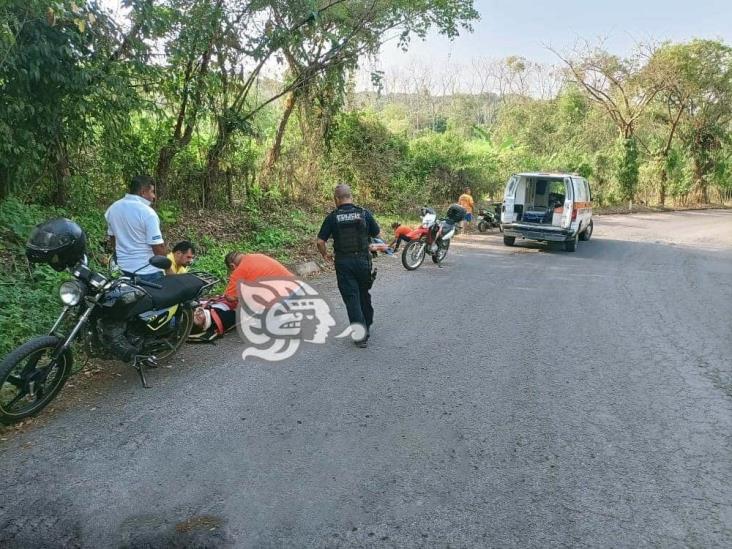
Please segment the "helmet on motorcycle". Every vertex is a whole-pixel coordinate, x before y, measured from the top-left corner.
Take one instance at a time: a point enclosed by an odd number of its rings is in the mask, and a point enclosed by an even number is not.
[[[26,255],[31,263],[44,263],[50,265],[55,271],[61,271],[78,263],[84,257],[86,246],[86,235],[79,225],[66,218],[57,218],[36,226],[32,232],[26,244]]]

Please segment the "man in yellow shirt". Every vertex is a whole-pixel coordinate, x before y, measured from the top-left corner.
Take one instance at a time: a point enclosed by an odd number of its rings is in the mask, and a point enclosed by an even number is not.
[[[466,187],[463,194],[458,198],[458,204],[464,208],[467,212],[465,219],[460,225],[464,227],[464,222],[471,223],[473,218],[474,202],[473,198],[471,194],[471,189],[468,187]]]
[[[193,244],[188,241],[181,241],[174,246],[172,252],[167,255],[172,263],[170,271],[166,274],[182,274],[187,272],[194,258],[195,250]]]

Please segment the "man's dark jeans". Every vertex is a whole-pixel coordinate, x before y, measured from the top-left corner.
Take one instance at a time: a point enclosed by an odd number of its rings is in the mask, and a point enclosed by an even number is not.
[[[371,286],[371,261],[368,255],[353,255],[342,257],[336,257],[335,263],[338,287],[346,307],[350,324],[359,323],[369,329],[373,321],[374,312],[369,291]]]

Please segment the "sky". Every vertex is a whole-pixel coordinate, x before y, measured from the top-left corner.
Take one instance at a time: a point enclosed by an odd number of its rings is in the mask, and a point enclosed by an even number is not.
[[[459,62],[468,62],[474,56],[497,57],[520,55],[535,61],[553,63],[557,59],[542,44],[550,44],[559,50],[572,46],[577,39],[590,39],[605,38],[607,48],[614,53],[622,54],[630,51],[636,42],[650,39],[684,41],[694,38],[718,38],[732,44],[732,3],[728,0],[615,0],[611,2],[599,0],[554,0],[547,2],[523,0],[500,1],[494,0],[475,0],[474,5],[481,16],[472,33],[464,33],[453,41],[432,33],[426,41],[415,40],[407,54],[400,53],[395,44],[384,46],[381,58],[384,63],[406,64],[405,57],[414,56],[425,60],[451,57]]]
[[[579,40],[589,40],[593,45],[604,39],[605,49],[619,55],[628,55],[637,42],[672,40],[676,42],[699,38],[720,39],[732,45],[732,0],[554,0],[548,1],[512,0],[475,0],[474,5],[482,19],[473,24],[473,33],[465,32],[452,41],[433,33],[424,41],[414,39],[407,53],[401,52],[393,42],[384,46],[375,68],[390,72],[416,65],[426,65],[438,68],[451,63],[470,65],[472,58],[502,58],[512,55],[522,56],[532,61],[551,64],[557,64],[557,57],[545,47],[549,45],[564,54]]]

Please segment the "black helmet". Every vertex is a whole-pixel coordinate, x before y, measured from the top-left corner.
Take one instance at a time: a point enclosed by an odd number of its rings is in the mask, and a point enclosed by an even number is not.
[[[55,271],[61,271],[78,263],[84,257],[86,246],[86,235],[79,225],[66,218],[57,218],[36,226],[29,238],[26,245],[26,254],[31,263],[44,263],[50,265]]]

